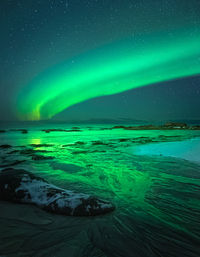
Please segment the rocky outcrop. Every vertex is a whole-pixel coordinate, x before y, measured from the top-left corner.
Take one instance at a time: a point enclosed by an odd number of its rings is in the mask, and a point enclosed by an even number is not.
[[[5,149],[11,148],[13,146],[6,144],[2,145],[0,145],[0,148]]]
[[[25,160],[14,160],[5,164],[0,164],[0,168],[6,168],[4,167],[14,166],[25,162]]]
[[[22,133],[23,134],[27,134],[28,132],[28,130],[26,129],[10,129],[10,131],[14,132],[18,131]]]
[[[53,144],[31,144],[31,146],[36,148],[45,147],[52,147],[55,145]]]
[[[190,127],[185,123],[173,122],[168,122],[164,124],[165,129],[166,128],[173,129],[186,129]]]
[[[200,130],[200,125],[196,125],[190,126],[185,123],[173,122],[168,122],[163,125],[148,125],[130,126],[115,126],[110,129],[116,129],[133,130]]]
[[[44,129],[41,131],[47,132],[45,133],[56,132],[81,132],[81,130],[79,129],[68,129],[70,130],[64,129]]]
[[[11,202],[33,204],[45,210],[56,214],[60,214],[74,216],[91,216],[103,214],[110,212],[114,210],[114,206],[110,203],[90,196],[86,194],[78,193],[60,188],[52,184],[50,184],[45,180],[25,170],[21,169],[14,169],[11,168],[0,171],[0,200],[11,201]]]
[[[32,156],[32,160],[38,161],[41,160],[50,160],[55,158],[52,156],[45,156],[37,154],[36,154]]]

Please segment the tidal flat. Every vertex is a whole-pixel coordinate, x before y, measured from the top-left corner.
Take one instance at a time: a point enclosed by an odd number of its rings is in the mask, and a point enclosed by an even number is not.
[[[115,205],[115,210],[107,214],[93,217],[77,217],[52,214],[40,209],[36,206],[0,201],[0,256],[7,257],[23,256],[30,257],[145,257],[200,257],[200,165],[199,158],[192,159],[191,156],[198,156],[200,141],[200,130],[177,129],[173,130],[169,129],[160,130],[148,129],[144,130],[140,129],[134,130],[121,128],[111,129],[112,125],[72,125],[58,124],[53,126],[48,125],[44,126],[4,127],[0,128],[5,132],[0,133],[0,172],[6,168],[24,169],[38,176],[59,187],[76,192],[88,194],[108,201]],[[159,144],[167,144],[164,148]],[[191,153],[185,156],[186,152]]]

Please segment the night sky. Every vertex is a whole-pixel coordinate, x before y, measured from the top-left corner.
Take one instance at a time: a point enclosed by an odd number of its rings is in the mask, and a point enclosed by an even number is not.
[[[109,119],[128,118],[146,120],[200,119],[200,0],[62,0],[0,0],[0,33],[1,37],[0,46],[0,120],[31,119],[79,120],[105,118]],[[130,74],[130,68],[134,63],[134,72]],[[129,64],[127,58],[135,61]],[[137,88],[131,85],[137,83]],[[152,55],[152,59],[148,57]]]

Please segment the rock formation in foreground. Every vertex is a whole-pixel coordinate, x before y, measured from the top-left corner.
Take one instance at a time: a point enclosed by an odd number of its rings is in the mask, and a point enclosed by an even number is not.
[[[11,202],[22,203],[34,204],[45,210],[53,213],[74,216],[91,216],[103,214],[110,212],[114,210],[114,206],[110,203],[90,196],[86,194],[79,193],[75,193],[72,191],[63,189],[50,184],[45,180],[25,170],[21,169],[16,169],[8,168],[0,171],[0,200],[11,201]]]

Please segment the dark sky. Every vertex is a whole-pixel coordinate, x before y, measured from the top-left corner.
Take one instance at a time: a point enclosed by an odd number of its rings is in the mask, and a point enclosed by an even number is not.
[[[194,0],[79,0],[0,0],[0,33],[1,37],[0,48],[0,120],[10,120],[15,119],[14,112],[16,97],[20,89],[24,87],[31,79],[45,69],[72,57],[111,42],[143,33],[150,34],[157,31],[177,29],[187,27],[200,28],[200,0]],[[189,119],[200,119],[200,76],[196,76],[162,83],[127,91],[119,94],[93,99],[70,107],[61,113],[57,114],[54,119],[71,120],[98,118],[130,118],[151,120]]]

